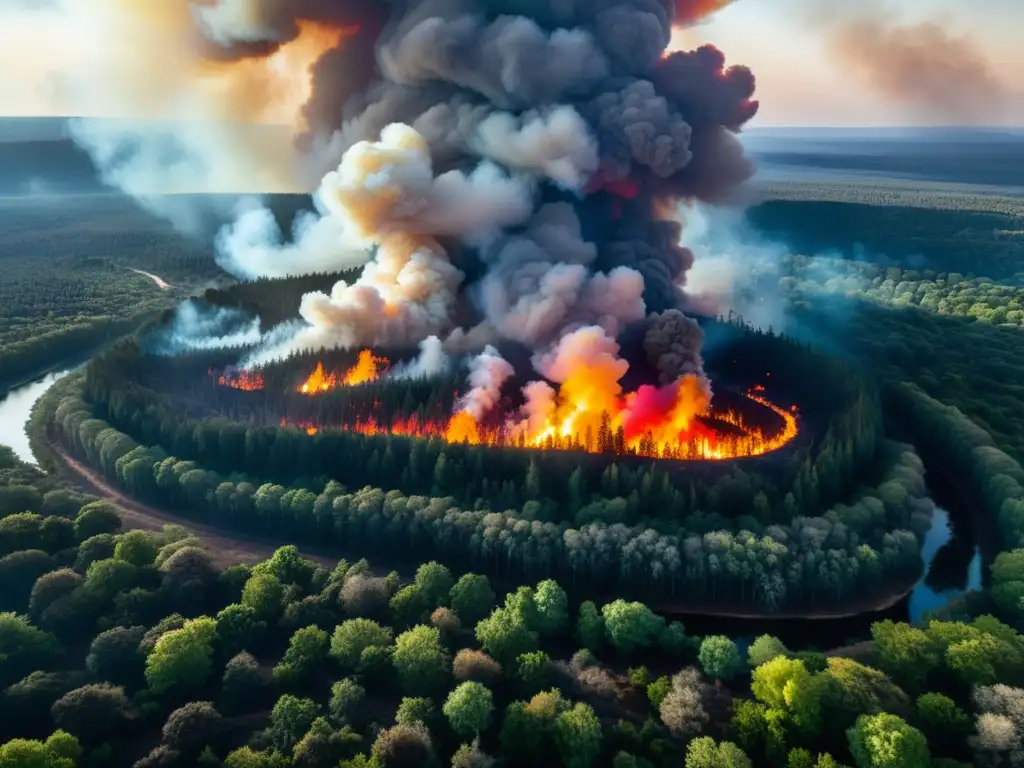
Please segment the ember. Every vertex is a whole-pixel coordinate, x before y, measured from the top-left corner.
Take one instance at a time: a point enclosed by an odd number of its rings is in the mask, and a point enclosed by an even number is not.
[[[227,387],[244,391],[260,391],[264,389],[264,379],[262,374],[258,372],[239,370],[233,371],[226,371],[216,378],[219,386]],[[211,370],[210,375],[214,375]]]

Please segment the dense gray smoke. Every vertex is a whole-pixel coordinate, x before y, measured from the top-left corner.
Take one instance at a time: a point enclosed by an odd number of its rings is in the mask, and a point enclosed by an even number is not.
[[[259,152],[230,131],[208,146],[200,127],[183,134],[186,153],[199,158],[189,175],[231,166],[233,179],[249,169],[257,191],[269,168],[280,168],[274,189],[315,188],[316,212],[301,218],[288,239],[256,197],[244,202],[216,241],[221,265],[246,278],[362,269],[327,292],[308,294],[297,309],[302,322],[286,343],[265,347],[254,359],[270,359],[298,349],[406,344],[433,337],[423,365],[442,366],[442,354],[478,352],[488,344],[513,341],[530,347],[536,361],[549,360],[567,337],[596,340],[574,349],[610,350],[621,329],[653,312],[667,312],[654,325],[685,338],[668,345],[679,373],[700,373],[699,335],[682,315],[686,273],[694,261],[670,212],[679,200],[727,201],[753,171],[735,135],[757,111],[754,76],[745,67],[727,66],[723,53],[708,45],[693,51],[668,52],[673,26],[691,26],[727,3],[722,0],[166,0],[157,9],[128,0],[98,0],[101,12],[86,14],[93,26],[163,33],[141,41],[160,50],[178,50],[174,65],[144,59],[136,41],[122,44],[107,33],[119,69],[106,72],[120,102],[149,100],[157,113],[170,106],[229,122],[278,122],[290,138],[285,147]],[[133,170],[157,157],[149,143],[122,157],[126,139],[104,135],[106,163]],[[477,362],[495,363],[490,351]]]
[[[668,310],[660,314],[651,316],[643,342],[644,350],[651,362],[657,367],[661,383],[666,384],[676,380],[685,374],[703,374],[701,352],[704,336],[703,331],[696,321],[688,317],[678,310]]]

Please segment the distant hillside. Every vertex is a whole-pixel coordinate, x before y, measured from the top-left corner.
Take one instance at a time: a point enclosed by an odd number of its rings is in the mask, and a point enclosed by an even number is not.
[[[104,191],[104,187],[98,182],[96,171],[89,156],[68,139],[51,141],[0,142],[0,194],[5,196],[37,193],[52,194],[77,194]]]
[[[68,138],[64,120],[55,118],[1,118],[0,123],[0,195],[5,196],[39,193],[79,194],[103,190],[90,157]]]
[[[743,133],[743,144],[757,162],[761,181],[828,181],[832,182],[897,180],[969,185],[1003,190],[1007,193],[1018,194],[1024,189],[1024,131],[1011,129],[957,128],[906,129],[762,128]]]

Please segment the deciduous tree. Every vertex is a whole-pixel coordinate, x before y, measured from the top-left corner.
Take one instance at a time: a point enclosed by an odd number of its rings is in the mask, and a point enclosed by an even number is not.
[[[491,691],[480,683],[468,681],[460,684],[449,695],[442,710],[456,734],[464,738],[476,735],[489,726],[493,709],[493,697]]]
[[[923,734],[896,715],[882,713],[875,715],[861,715],[847,733],[850,749],[858,768],[918,768],[929,764],[930,756],[926,740]]]
[[[173,691],[182,692],[202,687],[208,679],[212,668],[213,645],[216,635],[216,622],[207,616],[185,622],[181,629],[173,630],[161,636],[146,659],[145,676],[150,689],[157,694]]]
[[[392,661],[403,689],[412,693],[429,693],[438,689],[443,682],[449,670],[450,659],[441,644],[439,631],[435,628],[420,625],[400,635],[396,639]]]

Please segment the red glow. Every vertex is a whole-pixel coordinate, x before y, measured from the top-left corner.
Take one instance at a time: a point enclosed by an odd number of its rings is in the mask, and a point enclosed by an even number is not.
[[[622,179],[607,179],[602,173],[598,172],[591,176],[584,188],[584,193],[589,195],[601,191],[605,191],[617,197],[625,199],[634,199],[640,194],[640,184],[635,180],[626,178]]]
[[[261,373],[241,370],[234,373],[225,372],[216,378],[219,386],[227,387],[243,391],[260,391],[264,389],[264,379]],[[209,375],[214,376],[213,370],[210,370]]]

